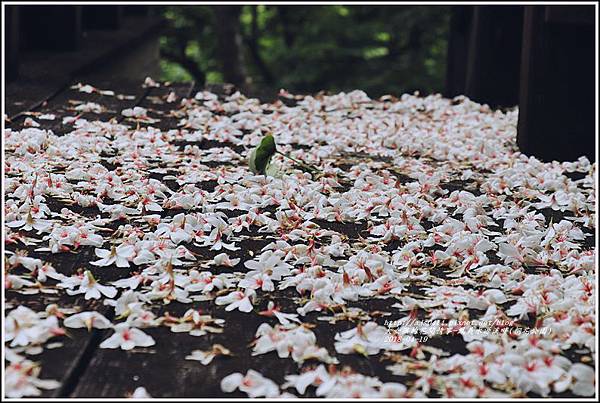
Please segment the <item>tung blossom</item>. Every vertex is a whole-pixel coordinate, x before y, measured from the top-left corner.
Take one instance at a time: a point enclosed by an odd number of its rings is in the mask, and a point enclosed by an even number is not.
[[[112,323],[105,317],[101,314],[97,312],[91,311],[83,312],[69,316],[63,322],[64,326],[71,328],[86,328],[90,332],[92,328],[103,329],[112,327]]]
[[[219,344],[214,344],[210,351],[194,350],[191,352],[192,353],[184,358],[187,360],[191,360],[200,361],[203,365],[207,365],[211,363],[215,357],[222,355],[229,356],[231,355],[231,352],[226,348]]]
[[[153,338],[137,328],[130,328],[126,323],[121,323],[114,326],[115,333],[100,344],[100,348],[106,348],[111,349],[120,348],[123,350],[130,350],[136,347],[147,347],[152,346],[156,343]]]
[[[280,311],[273,301],[269,301],[268,305],[266,310],[259,312],[259,315],[266,316],[274,316],[278,320],[281,325],[287,325],[291,323],[291,322],[295,322],[300,323],[300,321],[297,314],[284,313]]]
[[[220,253],[214,257],[212,262],[213,264],[218,266],[233,267],[237,265],[240,261],[242,259],[236,258],[231,259],[226,253]]]
[[[234,373],[227,376],[221,380],[221,388],[225,393],[230,393],[237,389],[245,393],[251,398],[262,397],[278,397],[280,394],[279,388],[276,383],[269,379],[264,377],[257,371],[250,369],[245,376],[240,373]]]
[[[19,361],[13,361],[5,369],[4,385],[6,397],[11,398],[18,398],[36,396],[41,396],[41,389],[48,390],[57,389],[61,385],[59,381],[48,379],[40,379],[39,375],[41,367],[30,361],[20,357]]]
[[[95,251],[96,256],[100,257],[102,259],[95,261],[89,263],[96,266],[107,266],[114,264],[118,267],[130,267],[130,261],[132,261],[135,255],[135,249],[133,245],[128,245],[124,244],[116,247],[114,246],[109,250],[96,248]]]
[[[251,271],[248,273],[266,274],[273,280],[280,280],[282,276],[290,273],[291,265],[282,261],[281,257],[270,250],[267,250],[260,255],[258,261],[252,260],[244,262],[244,266]]]
[[[117,293],[116,287],[101,285],[103,284],[98,283],[91,272],[86,270],[83,277],[78,289],[67,289],[67,294],[72,295],[85,294],[84,298],[87,300],[92,299],[99,299],[103,295],[109,298],[113,298]]]
[[[244,292],[240,291],[234,291],[224,296],[217,297],[214,302],[218,305],[227,305],[225,309],[227,311],[231,311],[237,309],[243,312],[250,312],[253,308],[252,301],[256,294],[253,288],[247,288]]]
[[[37,313],[30,309],[22,305],[9,312],[6,318],[4,338],[5,342],[10,342],[11,347],[35,345],[40,345],[44,343],[52,337],[64,335],[64,330],[60,327],[56,316],[47,316],[43,313]]]

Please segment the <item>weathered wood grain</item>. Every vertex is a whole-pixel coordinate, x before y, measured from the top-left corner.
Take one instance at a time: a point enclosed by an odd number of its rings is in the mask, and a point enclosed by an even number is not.
[[[290,358],[280,360],[275,352],[254,356],[249,346],[260,324],[266,322],[274,325],[277,321],[252,313],[226,312],[224,308],[209,301],[184,304],[175,302],[165,305],[158,303],[151,307],[154,314],[181,316],[190,308],[202,310],[226,321],[223,333],[196,337],[183,333],[173,333],[166,327],[144,329],[157,343],[149,348],[137,348],[129,352],[98,348],[99,344],[110,335],[113,331],[69,331],[74,338],[61,338],[65,344],[63,348],[44,351],[38,358],[42,364],[42,378],[60,379],[63,384],[59,390],[45,392],[45,396],[86,398],[90,397],[121,398],[131,393],[139,386],[144,386],[153,397],[224,397],[219,384],[222,378],[234,372],[245,372],[252,368],[278,383],[283,383],[285,375],[298,372],[299,366]],[[70,99],[97,101],[115,111],[99,117],[104,120],[113,117],[133,126],[119,114],[123,108],[138,105],[148,109],[150,115],[162,120],[152,125],[164,131],[178,127],[178,119],[168,113],[179,106],[180,98],[193,95],[194,85],[162,86],[151,90],[143,89],[137,82],[133,87],[111,82],[96,82],[97,87],[136,95],[134,100],[121,103],[111,97],[103,97],[70,91],[62,93],[39,111],[56,113],[59,117],[53,122],[39,121],[59,134],[66,133],[71,129],[61,124],[62,116],[73,116],[68,109]],[[83,247],[78,252],[53,255],[48,253],[32,252],[32,256],[54,263],[61,273],[70,274],[79,268],[89,269],[103,284],[124,277],[134,270],[95,267],[88,263],[95,259],[93,247]],[[410,385],[415,376],[395,376],[384,368],[392,361],[380,355],[368,356],[338,354],[341,365],[347,365],[357,372],[377,377],[384,382],[400,382]],[[67,307],[75,306],[85,310],[97,310],[112,319],[112,311],[96,301],[85,301],[81,298],[63,296],[29,296],[8,292],[8,296],[14,305],[23,304],[41,310],[47,303],[54,302]],[[317,320],[321,313],[309,313],[302,321],[310,325],[318,325],[313,330],[317,338],[317,345],[324,347],[331,353],[335,351],[334,334],[354,327],[355,323],[346,321],[330,324]],[[269,293],[259,292],[254,311],[265,310],[269,300],[273,300],[285,312],[294,312],[300,298],[294,289]],[[277,238],[267,235],[257,239],[239,241],[240,250],[229,253],[231,257],[243,258],[241,263],[232,269],[210,268],[212,272],[244,270],[242,262]],[[185,360],[186,356],[196,349],[208,350],[214,344],[221,344],[232,351],[233,357],[218,357],[208,366],[203,366],[200,362]],[[390,307],[396,300],[369,299],[348,303],[348,307],[361,307],[365,312],[382,311],[390,312],[389,320],[396,320],[406,315]],[[340,232],[353,240],[367,236],[366,223],[343,223],[314,220],[317,225]],[[426,345],[443,348],[453,353],[466,354],[465,343],[460,335],[430,339]],[[448,191],[470,188],[474,185],[466,181],[454,181],[443,184]],[[191,245],[185,246],[204,259],[212,258],[217,252]],[[199,145],[202,149],[232,145],[205,140]],[[548,210],[542,213],[550,220],[559,221],[563,213]],[[170,91],[175,91],[178,98],[174,103],[161,102]],[[421,284],[411,284],[410,293],[419,293]],[[213,190],[216,183],[201,183],[200,187]],[[60,203],[49,202],[53,212],[60,208]],[[244,393],[236,392],[225,397],[244,397]],[[113,222],[110,228],[116,228],[125,222]],[[443,277],[445,273],[432,270],[433,275]],[[99,115],[85,114],[91,120],[98,119]],[[400,246],[398,242],[385,246],[392,249]],[[83,214],[96,214],[99,210],[91,209]],[[398,177],[402,181],[414,181],[407,177]],[[312,396],[315,390],[309,389],[307,396]],[[231,211],[227,214],[238,215],[240,211]],[[14,122],[15,128],[21,128],[20,123]],[[303,366],[318,364],[310,361]],[[357,160],[368,156],[355,156]],[[240,235],[250,235],[247,231]],[[173,211],[163,213],[172,215]]]
[[[56,379],[62,384],[59,389],[42,391],[42,397],[67,397],[78,381],[80,375],[105,334],[104,330],[94,329],[90,332],[79,329],[67,329],[67,336],[57,337],[51,340],[63,343],[63,347],[55,349],[46,349],[39,355],[30,356],[29,358],[41,364],[40,378]],[[142,101],[148,91],[141,87],[141,82],[122,83],[120,89],[134,96],[133,100],[126,99],[120,100],[114,97],[104,96],[95,93],[89,94],[68,88],[57,94],[46,104],[33,112],[56,114],[56,120],[41,120],[25,109],[22,117],[11,122],[6,126],[16,130],[23,129],[26,116],[30,117],[39,123],[41,129],[50,130],[59,135],[71,131],[72,127],[62,123],[62,117],[77,115],[74,111],[69,109],[75,105],[70,101],[99,102],[114,111],[104,114],[103,119],[118,118],[122,109],[128,108]],[[88,263],[96,259],[93,247],[85,246],[74,252],[55,254],[48,252],[35,252],[33,247],[26,247],[22,245],[8,244],[5,249],[13,252],[19,249],[28,250],[28,256],[38,258],[53,265],[59,273],[72,276],[78,269],[86,269],[92,271],[97,278],[103,280],[115,280],[127,273],[120,274],[116,271],[107,272]],[[7,289],[5,296],[7,306],[26,306],[36,311],[43,311],[48,304],[56,304],[63,308],[74,308],[81,311],[93,310],[112,318],[112,310],[97,300],[86,301],[82,296],[69,296],[62,289],[56,294],[46,294],[26,295]],[[48,205],[53,212],[58,212],[65,205],[55,200],[48,199]],[[90,120],[99,118],[96,114],[85,113],[80,116]],[[99,210],[95,208],[84,209],[87,214],[100,214]],[[107,83],[99,82],[90,84],[103,88]]]

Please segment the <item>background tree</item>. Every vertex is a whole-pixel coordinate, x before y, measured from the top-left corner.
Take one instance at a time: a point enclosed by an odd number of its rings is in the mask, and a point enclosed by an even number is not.
[[[317,6],[250,5],[213,7],[203,6],[181,6],[165,7],[164,12],[170,26],[178,32],[168,31],[162,41],[163,55],[163,80],[195,80],[208,83],[231,82],[238,85],[247,84],[249,89],[259,93],[274,93],[281,87],[294,92],[345,91],[360,88],[373,97],[389,93],[397,95],[418,90],[425,94],[443,90],[446,58],[446,38],[449,16],[448,6],[343,6],[339,5]]]
[[[244,87],[247,81],[244,62],[242,38],[240,31],[240,17],[242,10],[242,6],[234,5],[230,6],[213,6],[212,8],[215,18],[215,30],[217,42],[217,55],[220,60],[224,80],[239,87]]]

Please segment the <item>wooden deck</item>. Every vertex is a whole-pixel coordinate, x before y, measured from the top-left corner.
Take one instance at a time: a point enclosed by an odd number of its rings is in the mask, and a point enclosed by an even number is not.
[[[27,357],[41,364],[40,378],[57,380],[62,384],[58,389],[42,391],[42,397],[122,397],[132,393],[139,386],[144,386],[153,397],[245,397],[244,393],[223,394],[219,380],[233,372],[245,372],[252,367],[279,384],[283,384],[285,375],[297,373],[299,365],[290,359],[279,359],[274,352],[253,357],[249,344],[253,341],[257,327],[264,322],[276,324],[274,319],[237,311],[229,312],[209,301],[187,303],[153,304],[153,310],[157,317],[167,312],[174,316],[180,316],[191,307],[226,320],[224,333],[196,337],[183,333],[174,333],[164,326],[142,329],[157,342],[154,346],[126,351],[99,348],[99,344],[111,334],[112,330],[67,329],[67,336],[52,339],[63,344],[61,348],[46,349],[39,355]],[[21,130],[26,117],[33,117],[45,129],[59,135],[73,131],[72,125],[62,123],[63,117],[74,116],[73,106],[81,102],[97,102],[108,109],[101,114],[83,113],[80,118],[105,121],[113,119],[134,128],[136,123],[124,119],[120,111],[136,106],[147,108],[160,122],[149,125],[166,131],[177,127],[180,117],[175,113],[182,98],[193,96],[198,89],[189,84],[174,84],[157,88],[143,88],[139,83],[96,81],[84,83],[128,95],[126,99],[94,93],[89,94],[68,88],[42,103],[33,113],[54,113],[57,117],[53,121],[37,119],[26,103],[19,104],[18,99],[7,99],[11,120],[6,127]],[[127,277],[138,268],[121,269],[89,265],[95,259],[93,247],[86,246],[72,252],[61,253],[35,252],[33,247],[20,244],[5,244],[6,250],[26,249],[29,256],[49,262],[61,273],[70,275],[81,269],[89,270],[104,284]],[[11,290],[5,290],[5,302],[8,309],[23,305],[38,311],[53,303],[82,310],[94,310],[114,321],[114,309],[102,304],[102,300],[86,300],[81,296],[69,296],[61,289],[55,294],[42,293],[27,295]],[[397,376],[385,369],[392,362],[382,354],[368,356],[336,354],[341,366],[347,365],[364,375],[377,376],[382,382],[400,382],[409,385],[416,379],[413,375]],[[357,326],[354,321],[341,321],[333,325],[315,319],[322,314],[313,313],[304,319],[316,325],[314,329],[319,345],[334,353],[334,334]],[[233,352],[233,357],[218,357],[208,366],[184,358],[194,349],[209,350],[214,343],[224,345]],[[297,293],[292,289],[274,292],[269,298],[260,293],[255,307],[266,308],[266,300],[274,300],[286,312],[295,312]],[[364,222],[343,224],[316,220],[322,227],[336,230],[355,241],[368,236]],[[272,241],[267,235],[254,239],[247,239],[239,243],[240,250],[228,252],[231,257],[242,257],[242,263]],[[392,299],[361,300],[347,305],[361,308],[373,317],[379,312],[394,312],[390,305],[399,301]],[[432,339],[427,344],[453,353],[467,354],[466,343],[457,335]],[[441,185],[446,190],[466,189],[477,190],[467,181],[453,181]],[[197,143],[203,149],[226,145],[240,153],[245,147],[211,141]],[[87,218],[101,215],[97,208],[68,207]],[[561,221],[565,214],[545,208],[543,212],[548,223]],[[208,249],[185,245],[204,259],[209,259],[219,253]],[[64,203],[48,197],[47,202],[53,212],[59,212]],[[594,237],[590,235],[582,245],[584,251],[594,249]],[[196,184],[203,189],[211,192],[217,183],[210,181]],[[109,230],[115,230],[126,221],[112,221],[105,226]],[[177,96],[177,102],[167,104],[164,99],[172,90]],[[567,351],[566,356],[575,361],[584,355]],[[100,162],[109,169],[118,168],[104,159]],[[179,211],[164,210],[161,216],[171,216]],[[420,292],[420,284],[412,284],[411,291]],[[152,173],[151,177],[162,180],[164,174]],[[177,189],[175,181],[164,181],[168,186]],[[349,162],[340,158],[338,166],[348,166]],[[491,256],[490,263],[500,263],[499,258]],[[314,389],[309,389],[305,396],[314,395]],[[394,250],[395,244],[387,246],[387,250]],[[402,317],[395,313],[389,319]],[[562,396],[573,396],[566,391]]]

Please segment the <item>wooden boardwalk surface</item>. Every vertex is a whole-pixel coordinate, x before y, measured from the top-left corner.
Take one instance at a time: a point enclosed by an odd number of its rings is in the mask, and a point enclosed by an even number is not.
[[[113,333],[111,329],[66,329],[68,334],[51,340],[63,343],[59,348],[45,348],[41,354],[27,357],[41,365],[40,379],[56,379],[62,386],[51,390],[42,390],[42,397],[121,397],[129,395],[139,386],[144,386],[150,395],[158,397],[242,397],[247,395],[238,391],[228,394],[222,392],[220,382],[226,376],[234,372],[245,374],[248,369],[254,369],[280,385],[284,383],[286,375],[298,373],[299,365],[291,359],[279,359],[275,352],[253,356],[251,346],[260,323],[277,324],[276,319],[237,311],[228,312],[212,300],[183,303],[173,301],[168,304],[153,303],[153,313],[158,317],[165,315],[180,317],[191,308],[225,320],[224,331],[197,337],[184,333],[173,333],[168,327],[162,326],[142,329],[155,340],[154,346],[127,351],[99,348],[100,343]],[[144,88],[138,83],[99,82],[88,82],[98,89],[110,89],[126,97],[109,96],[66,89],[34,111],[7,122],[7,127],[14,130],[24,129],[27,118],[32,118],[45,130],[61,135],[71,132],[74,124],[63,122],[63,118],[75,116],[92,121],[118,121],[131,128],[152,126],[164,131],[176,129],[183,115],[177,113],[181,99],[193,97],[198,89],[189,84],[175,84]],[[95,266],[89,263],[97,259],[92,246],[82,246],[76,250],[60,253],[33,251],[38,246],[27,246],[17,243],[4,243],[7,251],[27,250],[28,256],[50,263],[62,274],[71,275],[82,270],[88,270],[103,284],[129,277],[140,268],[136,266],[122,269]],[[4,290],[7,311],[20,306],[28,307],[37,312],[52,304],[81,311],[97,311],[113,322],[117,321],[113,308],[102,304],[102,299],[85,300],[82,295],[70,296],[62,290],[47,286],[51,293],[26,294],[10,289]],[[384,353],[366,356],[358,354],[336,355],[341,367],[347,365],[360,374],[379,378],[382,382],[399,382],[409,386],[418,378],[413,374],[395,375],[386,368],[395,361]],[[216,273],[244,271],[243,262],[260,254],[262,249],[277,238],[244,231],[239,250],[227,252],[231,258],[241,258],[241,263],[233,269],[210,267]],[[313,324],[318,346],[325,347],[332,356],[335,352],[334,334],[356,327],[357,320],[343,320],[332,325],[316,319],[325,313],[313,313],[303,318],[304,322]],[[364,299],[349,303],[380,323],[386,318],[397,319],[405,315],[392,307],[399,299]],[[259,293],[254,311],[265,310],[269,300],[275,301],[284,312],[295,312],[300,298],[293,288],[269,293]],[[349,242],[358,242],[370,236],[366,222],[342,223],[314,220],[324,229],[331,229],[347,236]],[[467,354],[466,342],[457,334],[428,340],[425,345],[455,354]],[[221,344],[231,351],[232,357],[218,357],[209,365],[205,366],[196,361],[185,359],[192,350],[209,350],[214,344]],[[63,201],[47,197],[47,203],[52,212],[60,212],[64,206],[89,219],[96,216],[108,217],[94,207],[86,208],[66,205]],[[120,111],[137,106],[147,108],[150,116],[161,121],[149,124],[126,120]],[[456,178],[442,182],[441,188],[449,192],[464,189],[477,194],[477,184]],[[175,143],[179,148],[192,144],[202,149],[227,146],[243,155],[244,146],[207,140],[195,143]],[[189,244],[187,248],[203,260],[209,260],[221,252]],[[101,113],[77,113],[73,108],[85,102],[94,102],[105,107]],[[560,221],[568,214],[547,208],[540,210],[549,225]],[[376,160],[358,155],[340,157],[336,163],[345,169],[359,163],[361,158],[371,161]],[[572,361],[590,362],[585,357],[594,357],[588,352],[574,348],[563,353]],[[433,279],[420,283],[416,280],[410,283],[405,295],[422,294],[425,286],[433,284]],[[583,251],[595,251],[592,230],[583,228],[586,237],[580,244]],[[107,234],[132,221],[115,220],[105,223]],[[180,188],[176,182],[162,179],[165,173],[151,173],[150,177],[161,180],[174,190]],[[211,192],[217,184],[214,180],[196,183],[200,189]],[[98,161],[110,170],[118,169],[118,162],[109,162],[110,154]],[[403,245],[396,241],[383,246],[390,253]],[[166,209],[158,214],[164,217],[172,216],[180,211]],[[490,264],[502,264],[502,259],[490,253]],[[462,285],[478,289],[477,280],[471,279]],[[399,182],[410,183],[416,179],[398,175]],[[55,120],[39,119],[40,114],[55,114]],[[176,102],[165,102],[171,92],[176,98]],[[436,277],[447,279],[443,271],[436,271]],[[225,212],[230,216],[237,216],[239,211],[232,210]],[[567,390],[555,396],[573,396]],[[421,161],[435,165],[434,161],[422,157]],[[31,232],[26,235],[40,239],[40,235]],[[309,389],[304,396],[314,395],[314,389]],[[212,167],[219,165],[213,161],[205,164]],[[429,396],[441,396],[435,390]],[[19,107],[13,105],[9,110],[16,111]],[[384,157],[380,162],[385,167],[387,163]],[[489,229],[500,229],[499,223]],[[55,166],[55,172],[60,172],[61,167]],[[392,316],[380,316],[386,311]]]

